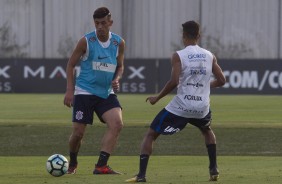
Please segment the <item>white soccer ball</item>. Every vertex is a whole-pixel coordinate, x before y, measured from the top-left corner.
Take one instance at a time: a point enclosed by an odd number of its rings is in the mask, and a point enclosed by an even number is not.
[[[46,166],[47,171],[53,176],[58,177],[63,175],[66,174],[67,171],[69,166],[68,160],[62,155],[60,154],[54,154],[47,159]]]

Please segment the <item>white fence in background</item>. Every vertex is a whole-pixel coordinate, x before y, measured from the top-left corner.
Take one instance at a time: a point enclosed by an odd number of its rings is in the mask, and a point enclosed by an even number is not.
[[[169,58],[174,51],[182,47],[181,40],[181,24],[188,20],[196,20],[200,22],[202,26],[202,38],[200,44],[208,49],[212,50],[219,58],[240,58],[259,59],[268,58],[275,59],[282,58],[282,6],[281,0],[159,0],[79,0],[0,0],[0,58],[14,57],[35,58],[68,58],[74,46],[79,38],[86,33],[94,29],[92,17],[93,11],[100,6],[106,6],[111,10],[114,22],[112,30],[123,37],[126,41],[126,58]]]

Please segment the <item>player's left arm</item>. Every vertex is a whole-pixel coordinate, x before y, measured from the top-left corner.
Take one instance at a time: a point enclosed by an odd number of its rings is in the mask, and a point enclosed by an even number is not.
[[[122,40],[119,45],[117,60],[117,65],[114,78],[112,81],[112,87],[115,92],[119,91],[119,81],[122,77],[122,76],[124,69],[124,54],[125,46],[125,42],[122,38]]]
[[[226,79],[221,68],[217,62],[217,60],[215,56],[213,56],[212,72],[213,72],[215,79],[210,82],[210,88],[214,88],[223,86],[225,84],[226,80]]]

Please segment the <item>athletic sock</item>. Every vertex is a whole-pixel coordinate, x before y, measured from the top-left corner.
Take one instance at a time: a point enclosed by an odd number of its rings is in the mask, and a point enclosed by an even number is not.
[[[208,144],[210,145],[206,145],[208,153],[210,163],[209,168],[211,169],[215,167],[217,167],[217,161],[216,156],[217,158],[216,151],[216,144]]]
[[[108,160],[110,156],[110,154],[106,152],[102,151],[101,150],[100,155],[98,161],[96,165],[97,166],[99,167],[107,165]]]
[[[72,166],[76,166],[78,162],[77,163],[77,158],[78,152],[71,152],[69,153],[70,157],[70,164],[68,165]]]
[[[149,155],[145,154],[141,154],[140,156],[139,171],[138,175],[136,175],[140,177],[144,177],[146,176],[146,172],[149,159]]]

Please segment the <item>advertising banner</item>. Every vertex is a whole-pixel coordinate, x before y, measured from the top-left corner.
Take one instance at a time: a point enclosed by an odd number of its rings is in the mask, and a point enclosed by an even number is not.
[[[64,93],[66,86],[66,70],[67,59],[0,59],[0,93]],[[282,94],[282,60],[273,60],[263,59],[261,60],[218,60],[218,62],[222,68],[227,80],[226,84],[222,88],[212,89],[211,94],[269,94],[278,95]],[[169,80],[171,71],[171,64],[169,59],[126,59],[124,63],[124,75],[120,82],[120,93],[135,93],[139,94],[148,93],[155,93],[160,91],[168,80]],[[76,74],[79,75],[80,66],[76,66]]]
[[[156,61],[152,59],[127,59],[129,60],[125,60],[124,67],[124,73],[121,82],[120,92],[123,93],[155,93],[156,91],[158,80],[158,69],[156,63]]]
[[[9,93],[61,93],[65,91],[66,85],[66,75],[65,71],[67,60],[59,59],[0,59],[0,92]]]
[[[271,94],[282,95],[282,60],[271,60],[267,59],[257,60],[237,60],[224,59],[220,60],[217,60],[222,69],[226,78],[226,83],[223,87],[210,90],[212,94]],[[171,65],[170,61],[166,60],[160,60],[159,63],[159,87],[162,88],[169,79],[171,70]]]
[[[223,88],[218,88],[213,90],[212,93],[229,94],[273,94],[282,95],[282,60],[276,60],[262,59],[260,60],[219,60],[218,62],[225,74],[227,81]]]
[[[0,59],[0,93],[64,93],[66,88],[66,70],[67,60],[63,59],[4,59]],[[156,89],[157,79],[157,72],[156,64],[155,60],[145,60],[137,59],[131,60],[129,59],[125,61],[124,71],[124,75],[120,82],[120,93],[155,93]],[[78,65],[76,68],[76,74],[79,75],[80,68]]]

